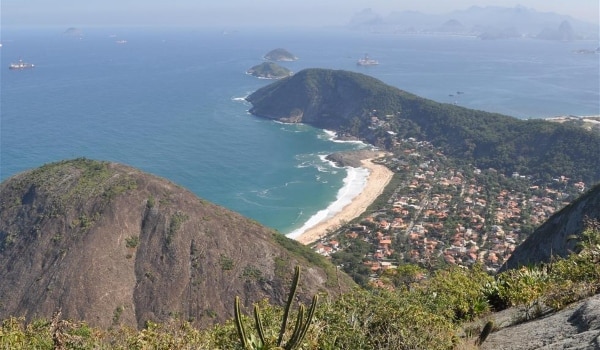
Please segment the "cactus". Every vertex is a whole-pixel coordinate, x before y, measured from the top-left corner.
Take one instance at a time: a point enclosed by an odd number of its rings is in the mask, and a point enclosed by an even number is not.
[[[245,349],[249,349],[249,345],[248,340],[246,336],[244,327],[241,319],[240,304],[240,300],[239,296],[235,296],[234,309],[234,317],[237,331],[243,347]]]
[[[314,314],[318,300],[317,294],[313,297],[312,302],[306,317],[304,315],[306,311],[304,305],[300,305],[293,333],[287,344],[283,344],[283,338],[287,327],[290,310],[295,297],[296,291],[299,283],[300,271],[300,267],[296,266],[291,288],[287,302],[284,309],[284,313],[280,330],[276,345],[278,349],[292,350],[297,348],[302,342],[308,330]],[[236,296],[234,308],[234,316],[236,326],[241,343],[244,349],[251,350],[264,349],[267,344],[261,318],[259,307],[255,304],[254,309],[255,328],[259,336],[259,344],[253,341],[249,342],[247,335],[242,322],[240,308],[240,298]]]

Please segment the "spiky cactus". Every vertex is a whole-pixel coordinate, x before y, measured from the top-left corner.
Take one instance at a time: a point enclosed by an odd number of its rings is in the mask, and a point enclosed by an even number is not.
[[[302,342],[310,326],[316,307],[318,300],[318,295],[314,296],[306,318],[304,316],[306,311],[304,305],[300,305],[293,333],[290,339],[284,345],[283,339],[288,322],[291,307],[295,297],[300,277],[300,267],[296,266],[289,297],[285,307],[281,326],[276,344],[276,348],[288,350],[296,349]],[[234,308],[234,314],[236,326],[241,343],[244,349],[251,350],[266,349],[267,343],[261,319],[259,307],[255,304],[254,309],[255,328],[259,336],[259,344],[247,336],[242,321],[240,307],[240,298],[236,296]]]

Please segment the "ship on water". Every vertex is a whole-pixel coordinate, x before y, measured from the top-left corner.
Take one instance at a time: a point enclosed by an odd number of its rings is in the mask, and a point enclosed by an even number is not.
[[[12,63],[9,65],[9,69],[14,70],[20,70],[34,68],[34,64],[30,63],[24,62],[20,59],[19,60],[17,63]]]
[[[378,61],[373,59],[368,56],[368,54],[365,54],[365,56],[357,61],[357,65],[364,66],[378,65],[379,63]]]

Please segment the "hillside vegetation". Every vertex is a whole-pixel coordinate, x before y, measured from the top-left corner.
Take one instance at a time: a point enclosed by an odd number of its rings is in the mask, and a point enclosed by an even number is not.
[[[301,349],[476,349],[492,333],[500,329],[515,330],[506,327],[563,309],[572,302],[597,293],[600,289],[600,227],[597,222],[587,227],[577,253],[544,267],[531,267],[508,271],[493,278],[476,266],[470,269],[454,267],[430,273],[414,265],[406,265],[388,274],[391,288],[371,291],[357,289],[334,298],[323,295],[316,309]],[[0,329],[0,347],[14,349],[50,349],[58,345],[81,349],[244,349],[233,319],[209,329],[198,330],[185,320],[176,318],[164,323],[147,322],[143,330],[137,331],[129,327],[117,326],[106,329],[92,328],[86,323],[61,320],[58,316],[26,323],[20,318],[5,318]],[[248,332],[246,336],[250,341],[247,349],[274,349],[284,310],[265,300],[255,303],[259,311],[263,344],[254,330],[255,322],[249,317],[242,316],[241,321]],[[598,321],[585,321],[592,310],[583,310],[578,318],[568,319],[579,327],[575,339],[579,348],[593,348],[594,339],[600,331]],[[506,323],[492,313],[513,306],[515,317]],[[509,346],[526,345],[532,340],[526,335]],[[294,308],[289,316],[292,320],[302,316]],[[288,339],[294,330],[288,323],[285,334]],[[554,335],[552,339],[562,341],[566,337]],[[494,348],[505,346],[496,341]],[[232,298],[229,304],[232,309],[234,303]],[[250,313],[247,307],[242,313]]]
[[[298,58],[293,54],[287,50],[283,48],[277,48],[268,52],[264,57],[265,59],[273,61],[296,61]]]
[[[268,79],[280,79],[292,75],[292,72],[288,69],[272,62],[265,62],[254,66],[250,68],[246,73],[256,77]]]
[[[224,209],[203,201],[171,183],[119,164],[78,159],[48,165],[13,177],[1,184],[0,263],[2,324],[0,328],[0,349],[243,349],[233,316],[234,302],[239,296],[241,317],[250,349],[273,349],[280,333],[287,339],[293,338],[293,321],[284,326],[284,333],[279,332],[284,311],[281,306],[290,286],[291,264],[303,266],[298,299],[292,298],[289,305],[306,304],[313,295],[320,296],[301,345],[301,349],[474,349],[497,330],[561,310],[576,301],[597,294],[600,289],[600,222],[586,219],[574,239],[573,253],[564,259],[556,258],[544,265],[523,267],[491,276],[478,263],[469,268],[454,266],[430,271],[416,265],[406,264],[384,272],[380,289],[350,289],[349,278],[303,246]],[[600,331],[600,325],[588,320],[595,304],[592,300],[577,317],[568,320],[577,324],[575,341],[578,346],[591,346]],[[572,204],[571,214],[588,219],[599,208],[581,204],[590,202],[587,194]],[[261,321],[258,334],[249,311],[254,304]],[[509,308],[515,311],[512,319],[503,321],[495,312]],[[288,319],[304,319],[299,308],[293,306]],[[556,228],[560,232],[567,221],[561,221]]]
[[[246,99],[254,105],[249,111],[258,116],[289,122],[302,122],[321,128],[335,130],[341,135],[354,136],[383,148],[390,148],[396,138],[413,137],[431,142],[435,146],[441,148],[445,154],[484,169],[492,167],[506,174],[516,172],[544,179],[549,179],[563,175],[579,181],[594,183],[600,181],[600,162],[596,159],[600,148],[600,134],[572,125],[548,122],[544,120],[522,120],[508,116],[469,109],[454,105],[439,103],[422,98],[386,84],[369,76],[348,71],[321,69],[307,69],[258,90]]]

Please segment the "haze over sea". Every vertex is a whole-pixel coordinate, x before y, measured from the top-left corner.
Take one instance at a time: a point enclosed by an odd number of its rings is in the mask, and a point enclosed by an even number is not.
[[[598,42],[560,42],[523,39],[484,41],[473,37],[386,35],[328,30],[308,32],[275,32],[243,31],[228,33],[217,31],[189,29],[168,30],[85,28],[83,38],[62,35],[64,29],[13,31],[3,29],[2,42],[0,153],[0,180],[46,163],[79,157],[121,162],[166,178],[192,191],[202,198],[231,209],[286,234],[337,210],[363,187],[367,173],[364,169],[338,169],[323,158],[327,154],[366,146],[359,143],[333,142],[331,133],[304,125],[286,125],[258,118],[246,113],[250,106],[242,98],[271,82],[245,75],[247,69],[261,62],[264,53],[282,46],[299,57],[298,61],[280,63],[295,72],[308,67],[343,69],[369,74],[391,85],[433,100],[524,118],[600,114],[599,54],[574,54],[577,49],[596,49]],[[8,71],[8,64],[19,59],[36,64],[34,70]],[[381,63],[377,66],[359,67],[355,62],[366,53]]]

